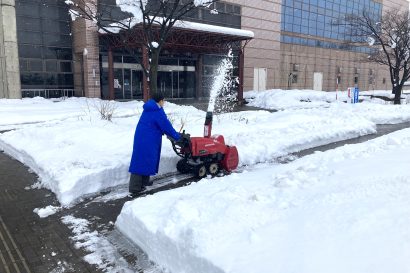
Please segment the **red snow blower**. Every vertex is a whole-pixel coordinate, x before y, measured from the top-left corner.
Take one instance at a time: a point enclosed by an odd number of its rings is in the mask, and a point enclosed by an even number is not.
[[[221,171],[229,173],[237,168],[239,159],[237,148],[234,146],[229,146],[225,144],[224,137],[221,135],[211,135],[212,125],[212,112],[207,112],[204,127],[204,137],[192,137],[188,134],[185,134],[185,129],[181,135],[181,139],[178,141],[171,141],[175,153],[182,158],[177,164],[177,170],[182,173],[192,173],[201,179],[208,174],[212,176],[216,176]]]

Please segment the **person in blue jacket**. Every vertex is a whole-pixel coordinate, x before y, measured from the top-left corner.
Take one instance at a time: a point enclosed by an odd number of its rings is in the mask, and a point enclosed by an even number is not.
[[[129,192],[133,195],[141,191],[147,186],[153,185],[150,182],[150,176],[157,174],[159,166],[162,141],[162,135],[165,134],[170,138],[176,141],[180,140],[181,136],[172,126],[163,109],[164,102],[164,96],[160,93],[154,93],[151,97],[143,106],[143,112],[138,123],[135,131],[133,149],[129,170],[131,174],[129,184]]]

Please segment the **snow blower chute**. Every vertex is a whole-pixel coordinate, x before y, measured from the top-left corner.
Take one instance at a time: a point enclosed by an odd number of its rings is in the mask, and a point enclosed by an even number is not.
[[[181,140],[177,141],[171,141],[175,153],[182,158],[177,164],[177,170],[182,173],[192,173],[200,178],[204,177],[208,174],[212,176],[216,176],[221,171],[229,173],[237,168],[239,160],[237,148],[233,146],[226,145],[222,135],[211,135],[212,127],[212,112],[207,112],[206,115],[204,127],[204,137],[192,137],[184,131],[181,135]]]

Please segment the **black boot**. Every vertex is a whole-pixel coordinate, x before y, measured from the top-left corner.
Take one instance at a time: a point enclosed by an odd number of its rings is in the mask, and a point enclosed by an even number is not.
[[[150,186],[154,185],[153,184],[152,180],[151,182],[150,180],[150,176],[142,176],[142,183],[143,187]]]
[[[137,194],[144,190],[145,188],[143,185],[143,176],[136,174],[131,173],[129,184],[129,192],[132,194]]]

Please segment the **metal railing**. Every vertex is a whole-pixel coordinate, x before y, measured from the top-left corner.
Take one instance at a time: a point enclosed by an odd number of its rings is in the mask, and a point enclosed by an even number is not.
[[[28,97],[30,98],[38,96],[46,98],[53,98],[66,97],[70,97],[74,96],[74,89],[22,89],[22,97]]]

